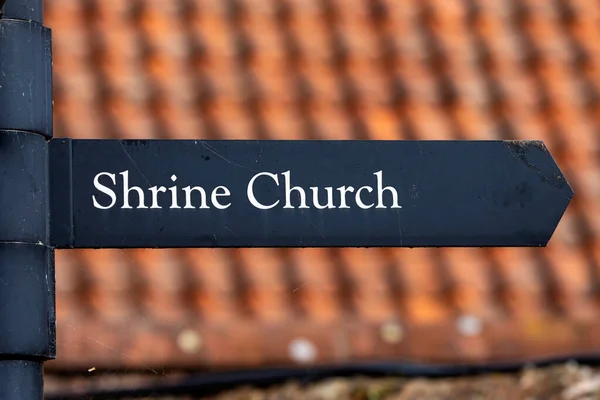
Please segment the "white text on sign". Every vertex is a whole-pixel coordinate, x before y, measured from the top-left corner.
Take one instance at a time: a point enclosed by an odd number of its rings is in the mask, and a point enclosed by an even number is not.
[[[257,173],[249,181],[246,188],[247,201],[256,209],[267,210],[278,207],[286,209],[348,209],[357,207],[361,209],[400,209],[399,196],[395,187],[383,185],[383,171],[374,172],[374,185],[354,186],[324,187],[312,186],[305,188],[293,185],[291,172],[289,170],[279,174],[264,172]],[[129,170],[118,173],[102,172],[95,175],[93,183],[95,188],[99,193],[92,195],[94,208],[105,210],[117,207],[123,209],[160,209],[164,208],[175,209],[226,209],[232,206],[230,199],[231,191],[225,186],[216,186],[210,189],[199,186],[178,187],[176,174],[171,176],[172,186],[152,186],[145,189],[139,186],[130,185]],[[256,188],[259,184],[265,187],[271,185],[272,189],[283,188],[283,195],[277,198],[274,190],[267,191],[271,198],[266,198],[265,193],[259,194]]]

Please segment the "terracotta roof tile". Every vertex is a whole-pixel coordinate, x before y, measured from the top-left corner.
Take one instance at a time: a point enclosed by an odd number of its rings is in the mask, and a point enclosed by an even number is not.
[[[269,13],[256,13],[253,7],[253,12],[245,12],[240,20],[239,30],[244,35],[250,44],[253,51],[253,55],[252,59],[261,59],[265,60],[265,66],[269,62],[275,62],[282,61],[285,57],[286,50],[284,41],[281,35],[279,23],[272,8]]]
[[[220,138],[225,139],[257,139],[253,130],[252,122],[246,110],[239,104],[223,101],[215,101],[210,107],[207,112],[209,116],[206,121],[211,123],[212,127],[211,135],[204,136],[211,138],[218,133]]]
[[[73,255],[66,252],[57,252],[55,259],[56,266],[60,266],[60,273],[56,273],[56,278],[55,289],[57,314],[61,316],[65,322],[69,320],[85,317],[87,310],[81,303],[81,293],[84,289],[82,283],[82,272],[76,259]]]
[[[366,109],[360,111],[360,115],[362,118],[366,127],[370,133],[370,137],[374,140],[396,140],[404,138],[404,136],[400,129],[400,121],[393,109],[380,107],[365,107]]]
[[[447,302],[446,283],[434,255],[428,249],[413,249],[391,250],[393,266],[398,280],[399,294],[403,304],[402,314],[406,315],[406,319],[426,323],[436,322],[447,318],[452,306]]]
[[[130,315],[133,301],[131,290],[134,284],[131,267],[128,259],[121,257],[118,251],[110,250],[99,252],[87,250],[79,252],[80,269],[86,285],[80,295],[80,299],[84,302],[84,306],[94,315],[103,320],[110,322],[117,320],[124,323]]]
[[[327,249],[289,249],[289,260],[293,267],[294,283],[291,296],[299,304],[299,309],[310,318],[326,322],[341,317],[340,312],[342,305],[340,297],[340,289],[331,251]]]
[[[179,257],[179,252],[167,250],[158,251],[154,250],[133,250],[123,254],[129,259],[135,269],[137,278],[136,287],[137,291],[136,296],[140,311],[145,315],[156,320],[176,324],[186,317],[188,309],[185,296],[187,291],[187,272]]]
[[[547,249],[218,249],[57,251],[58,360],[48,364],[48,369],[98,366],[154,369],[157,365],[220,367],[238,365],[340,361],[350,357],[413,358],[442,361],[479,360],[548,355],[599,348],[597,277],[600,273],[600,147],[599,127],[600,7],[594,2],[579,0],[508,2],[490,0],[460,1],[377,1],[257,0],[168,2],[155,0],[141,2],[52,0],[45,3],[46,24],[53,29],[56,136],[82,138],[277,139],[543,139],[577,193]]]
[[[247,77],[256,87],[256,102],[261,105],[268,103],[274,103],[281,106],[292,108],[295,98],[293,85],[294,81],[286,70],[287,66],[284,62],[279,62],[275,63],[262,59],[254,62]]]
[[[454,110],[452,115],[454,120],[464,139],[468,140],[474,138],[481,140],[497,140],[498,137],[493,129],[490,129],[491,118],[485,111],[477,107],[470,107],[466,106],[457,106]]]
[[[424,140],[451,140],[456,138],[455,130],[453,129],[452,122],[446,112],[441,110],[433,105],[413,103],[408,107],[408,115],[412,124],[419,133],[419,139]]]
[[[277,252],[266,249],[238,249],[236,253],[236,261],[245,267],[240,273],[247,303],[250,312],[259,318],[280,320],[291,316],[288,303],[289,283],[286,274],[286,267],[285,260],[278,256]]]
[[[314,15],[311,13],[295,11],[289,16],[289,24],[284,32],[291,36],[295,47],[288,49],[291,52],[298,52],[302,60],[306,62],[309,60],[322,62],[330,57],[331,51],[330,44],[328,43],[329,35],[326,27],[319,18],[319,15]]]
[[[195,318],[204,318],[209,317],[217,321],[225,321],[237,317],[238,309],[237,289],[232,262],[229,254],[224,250],[187,249],[182,251],[182,261],[188,268],[187,278],[188,294],[191,309],[196,312]]]
[[[354,138],[353,131],[353,122],[347,117],[343,108],[338,105],[331,105],[326,103],[324,104],[316,104],[310,107],[307,114],[307,122],[313,125],[310,129],[310,134],[314,139],[333,140],[345,140]]]
[[[231,268],[231,261],[229,252],[221,249],[186,249],[182,251],[183,262],[189,266],[190,274],[188,284],[200,286],[203,291],[207,291],[224,295],[233,295],[235,290],[233,278],[233,272]]]
[[[114,125],[115,132],[118,132],[118,136],[127,139],[153,139],[157,137],[155,126],[155,120],[149,117],[147,112],[144,108],[131,103],[116,99],[109,102],[106,106],[106,112]]]
[[[348,289],[352,294],[352,307],[358,315],[367,320],[380,321],[385,321],[395,316],[395,301],[391,296],[393,288],[390,284],[389,267],[389,263],[377,249],[347,249],[339,255],[343,264],[345,276],[348,281]]]
[[[550,250],[547,256],[547,260],[555,287],[557,301],[559,306],[563,307],[567,313],[575,318],[583,318],[592,319],[597,318],[598,310],[598,299],[591,295],[595,289],[597,278],[592,275],[592,267],[587,259],[583,254],[576,252],[569,248],[565,247],[554,246]]]
[[[438,265],[435,261],[435,256],[429,249],[390,249],[392,266],[397,270],[402,283],[403,290],[408,291],[417,291],[427,293],[441,291],[443,285],[439,274]]]
[[[305,96],[309,102],[311,99],[313,102],[317,101],[331,103],[335,103],[339,102],[341,98],[338,86],[338,82],[334,71],[322,63],[317,62],[315,63],[301,63],[298,67],[298,75],[296,85],[298,92],[298,97],[302,96],[299,100]]]
[[[483,254],[479,254],[471,250],[459,249],[451,249],[442,252],[442,262],[447,269],[448,278],[452,285],[454,294],[453,298],[460,313],[472,314],[482,317],[493,317],[498,315],[502,306],[494,296],[495,286],[494,277],[492,272],[490,272],[490,266]]]
[[[597,236],[593,237],[595,238],[590,244],[588,248],[590,253],[591,260],[594,264],[595,270],[596,272],[600,272],[600,238],[599,240]]]
[[[490,255],[496,267],[499,281],[499,290],[504,302],[511,316],[518,318],[524,318],[551,313],[552,309],[546,296],[547,285],[540,273],[540,267],[536,258],[530,250],[522,249],[492,249]]]

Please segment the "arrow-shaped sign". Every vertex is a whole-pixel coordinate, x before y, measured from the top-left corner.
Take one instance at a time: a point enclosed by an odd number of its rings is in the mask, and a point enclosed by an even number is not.
[[[84,140],[54,139],[50,142],[51,176],[51,241],[57,248],[216,247],[355,247],[546,246],[574,193],[542,142],[502,141],[238,141]]]

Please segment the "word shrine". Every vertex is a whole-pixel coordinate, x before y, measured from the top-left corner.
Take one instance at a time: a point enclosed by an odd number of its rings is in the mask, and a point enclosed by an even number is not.
[[[280,174],[282,178],[275,174],[267,172],[261,172],[253,176],[246,187],[247,201],[257,209],[266,210],[279,206],[285,209],[307,209],[311,208],[322,209],[348,209],[354,206],[364,210],[372,208],[388,208],[384,201],[384,193],[389,192],[390,197],[389,208],[402,208],[398,203],[398,191],[390,186],[383,186],[383,171],[375,172],[376,186],[361,186],[357,188],[352,186],[324,187],[311,186],[307,189],[292,185],[291,173],[289,170]],[[106,196],[92,195],[94,208],[105,210],[116,206],[125,209],[161,209],[165,207],[171,209],[207,209],[214,208],[223,210],[233,205],[229,200],[231,192],[227,186],[217,186],[209,190],[201,186],[187,186],[180,188],[176,185],[168,187],[155,185],[148,188],[146,193],[141,187],[130,185],[129,170],[118,173],[100,172],[94,178],[94,187]],[[255,192],[260,183],[278,188],[283,186],[283,191],[282,200],[264,199],[259,200]],[[174,183],[179,179],[174,173],[169,179]],[[375,200],[366,196],[374,192]],[[122,195],[117,206],[118,193]],[[132,195],[136,196],[135,200],[130,199]]]

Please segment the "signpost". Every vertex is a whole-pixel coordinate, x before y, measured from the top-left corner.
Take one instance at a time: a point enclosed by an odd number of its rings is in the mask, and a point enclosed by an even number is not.
[[[42,25],[41,0],[8,0],[0,24],[0,399],[42,399],[43,385],[42,362],[55,358],[54,248],[217,247],[367,247],[546,246],[574,193],[542,142],[494,141],[149,141],[52,139],[51,39],[49,30]]]
[[[513,246],[543,246],[548,242],[572,195],[571,189],[543,144],[539,142],[468,141],[140,141],[53,139],[50,143],[51,201],[51,242],[56,248],[209,247],[350,247]]]
[[[49,212],[48,141],[52,135],[51,39],[49,30],[43,26],[41,0],[8,0],[2,8],[4,1],[0,0],[0,119],[0,399],[13,400],[41,399],[43,395],[43,361],[55,358],[54,251],[49,239]]]

